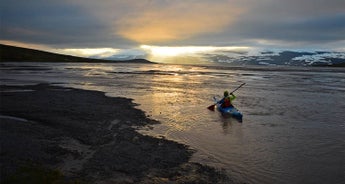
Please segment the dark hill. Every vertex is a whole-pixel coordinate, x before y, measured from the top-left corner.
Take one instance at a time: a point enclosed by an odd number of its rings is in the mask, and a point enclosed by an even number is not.
[[[11,46],[0,44],[0,62],[87,62],[100,63],[109,62],[124,63],[122,62],[131,63],[153,63],[149,61],[144,59],[137,59],[121,61],[108,60],[98,59],[79,57],[61,54],[53,53],[42,51],[31,49],[12,46]]]

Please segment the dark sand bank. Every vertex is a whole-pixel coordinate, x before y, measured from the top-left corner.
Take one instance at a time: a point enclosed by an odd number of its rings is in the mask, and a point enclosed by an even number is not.
[[[61,173],[59,179],[51,179],[65,182],[78,180],[84,183],[231,183],[230,179],[223,173],[212,168],[188,161],[194,151],[185,146],[172,141],[145,136],[136,132],[134,128],[153,124],[157,122],[146,117],[145,113],[137,109],[130,99],[107,97],[101,92],[51,86],[47,84],[41,84],[32,86],[1,86],[0,101],[0,144],[1,182],[12,181],[30,177],[23,168],[31,166],[47,169]]]

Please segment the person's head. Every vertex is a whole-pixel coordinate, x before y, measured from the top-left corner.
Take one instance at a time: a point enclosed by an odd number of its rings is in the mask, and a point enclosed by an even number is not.
[[[225,97],[229,96],[229,92],[228,91],[224,91],[224,97]]]

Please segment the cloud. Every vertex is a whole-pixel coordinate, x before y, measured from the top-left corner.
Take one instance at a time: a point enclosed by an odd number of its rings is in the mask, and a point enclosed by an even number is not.
[[[114,37],[112,31],[111,27],[106,20],[101,20],[102,17],[98,17],[87,11],[85,7],[78,3],[65,0],[54,1],[36,0],[29,1],[13,0],[1,0],[1,20],[0,39],[7,40],[11,40],[21,42],[49,45],[55,47],[113,47],[115,42],[119,42],[121,44],[128,44],[130,42],[120,37]],[[93,10],[98,12],[98,9]]]
[[[345,1],[340,1],[334,0],[330,1],[322,0],[305,0],[301,1],[293,0],[289,1],[279,0],[265,0],[263,1],[250,3],[245,14],[242,14],[241,20],[238,21],[231,27],[232,35],[243,41],[246,40],[255,40],[264,41],[267,43],[277,43],[282,45],[289,44],[297,46],[302,45],[317,44],[322,44],[336,41],[345,40],[345,14],[344,10],[345,6]]]
[[[224,28],[228,26],[233,22],[240,11],[237,7],[233,6],[229,3],[208,1],[202,1],[198,3],[194,1],[170,1],[170,2],[160,6],[156,5],[150,6],[149,8],[136,10],[133,14],[121,18],[115,21],[116,33],[126,38],[142,44],[164,43],[172,41],[176,41],[198,36],[204,33],[210,33],[221,32]]]
[[[216,46],[299,47],[316,47],[343,48],[345,31],[345,1],[337,0],[213,0],[144,0],[140,1],[134,0],[101,0],[97,1],[91,0],[33,0],[29,1],[17,0],[0,0],[0,16],[1,20],[0,33],[0,40],[14,41],[23,43],[44,45],[56,48],[134,48],[141,44],[165,46]]]
[[[289,40],[293,41],[300,40],[310,41],[327,40],[335,40],[339,39],[344,38],[341,33],[345,33],[345,22],[341,20],[345,20],[345,14],[339,14],[337,15],[325,16],[319,17],[305,18],[301,18],[297,20],[292,21],[288,19],[267,20],[267,19],[256,18],[244,19],[236,25],[236,34],[249,38],[262,38],[278,40]]]

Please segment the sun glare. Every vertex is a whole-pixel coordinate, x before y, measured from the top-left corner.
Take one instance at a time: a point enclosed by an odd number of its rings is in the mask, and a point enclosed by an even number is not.
[[[186,55],[191,55],[205,53],[230,51],[237,52],[246,51],[250,48],[248,47],[233,47],[235,46],[229,47],[224,47],[204,46],[185,46],[177,47],[163,46],[159,46],[141,45],[140,47],[145,50],[149,52],[151,55],[156,56],[168,57]]]
[[[93,56],[97,56],[102,58],[103,57],[108,57],[115,54],[119,52],[119,49],[107,48],[86,48],[82,49],[63,49],[62,53],[63,52],[69,54],[81,56],[88,57]]]

